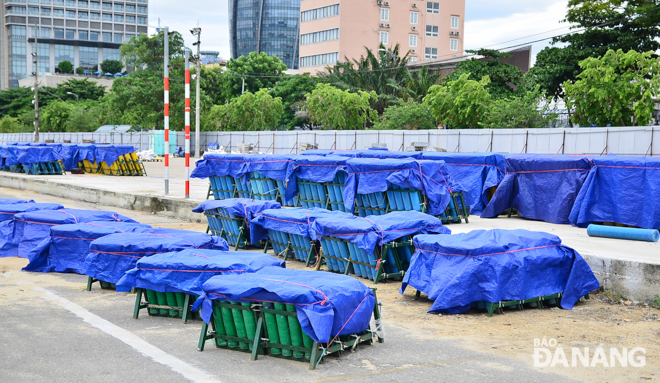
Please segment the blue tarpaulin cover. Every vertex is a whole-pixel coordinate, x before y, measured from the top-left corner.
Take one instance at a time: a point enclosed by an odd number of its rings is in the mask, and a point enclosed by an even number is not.
[[[32,200],[11,199],[1,199],[0,197],[0,205],[16,204],[21,203],[34,203],[34,201]]]
[[[108,165],[110,165],[117,161],[119,157],[130,153],[135,152],[135,147],[128,145],[97,145],[95,149],[96,158],[96,162],[99,163],[104,162]]]
[[[558,155],[522,154],[506,156],[507,174],[481,215],[482,218],[494,218],[511,207],[515,208],[521,216],[530,219],[540,220],[551,223],[562,224],[568,224],[570,213],[576,198],[592,166],[590,158],[582,156]]]
[[[183,251],[157,254],[139,259],[135,268],[127,271],[117,284],[123,287],[148,289],[163,292],[181,292],[196,295],[202,295],[202,285],[211,278],[218,275],[222,276],[255,272],[265,267],[285,267],[285,261],[262,253],[188,249]]]
[[[311,150],[307,150],[300,153],[300,155],[312,155],[323,156],[331,154],[335,152],[337,150],[327,150],[317,149],[313,149]]]
[[[96,161],[96,144],[78,144],[77,147],[78,150],[77,155],[77,160],[80,162],[84,160],[87,160],[93,163]]]
[[[477,215],[481,214],[483,210],[488,203],[488,188],[499,186],[506,174],[505,156],[495,153],[458,153],[436,152],[423,152],[423,159],[428,160],[443,160],[452,179],[460,183],[465,190],[465,196],[466,202],[471,209],[469,213]]]
[[[83,273],[96,279],[115,284],[119,281],[126,271],[135,268],[136,263],[140,258],[156,254],[191,249],[201,249],[228,250],[228,245],[224,239],[203,233],[184,230],[156,228],[143,233],[127,233],[111,234],[95,240],[91,243],[89,253],[82,268]]]
[[[65,171],[70,171],[74,168],[77,168],[80,161],[79,156],[79,150],[77,144],[62,144],[62,149],[61,154],[63,166]]]
[[[358,217],[348,220],[342,217],[322,218],[317,219],[312,225],[312,239],[319,239],[326,236],[339,238],[355,244],[368,254],[373,254],[376,246],[380,246],[405,236],[420,234],[451,234],[450,230],[443,226],[440,219],[430,215],[415,211],[404,211],[400,212],[393,212],[383,215],[376,215],[365,218]]]
[[[117,233],[133,233],[154,230],[148,225],[134,223],[95,221],[76,224],[52,226],[50,237],[44,240],[28,254],[30,262],[23,270],[25,271],[75,273],[84,274],[82,268],[89,251],[92,241],[104,236]]]
[[[348,175],[345,180],[344,197],[345,208],[352,212],[354,208],[355,195],[387,191],[390,183],[405,188],[420,190],[426,197],[428,201],[427,213],[433,215],[441,215],[449,204],[451,196],[450,191],[463,191],[462,186],[450,177],[443,161],[429,161],[409,159],[386,159],[380,160],[359,158],[347,160],[347,169]]]
[[[287,180],[295,180],[296,177],[307,181],[321,183],[327,183],[332,182],[339,172],[346,172],[346,163],[349,158],[341,156],[329,155],[327,156],[297,156],[294,160],[289,163],[286,176]],[[293,199],[298,192],[297,181],[296,183],[295,194],[284,196],[288,200]]]
[[[228,176],[239,179],[245,158],[252,156],[248,154],[218,154],[210,153],[204,155],[202,159],[196,162],[196,166],[191,175],[192,178],[200,178],[202,179],[214,176]]]
[[[308,209],[299,207],[297,208],[292,208],[272,210],[265,210],[251,221],[250,228],[251,242],[255,243],[268,238],[268,229],[311,238],[311,224],[317,219],[327,217],[335,217],[347,220],[358,218],[353,215],[338,211],[331,211],[320,208],[312,208]]]
[[[0,221],[12,220],[16,214],[27,212],[37,211],[42,210],[55,210],[62,209],[65,207],[59,204],[45,203],[16,203],[14,204],[0,205]]]
[[[13,220],[0,222],[0,257],[20,257],[27,258],[30,251],[36,247],[42,241],[50,237],[50,231],[53,226],[67,224],[71,224],[98,221],[104,221],[125,222],[138,223],[132,219],[111,211],[101,211],[74,209],[66,209],[56,210],[45,210],[16,214]]]
[[[468,310],[471,303],[479,301],[496,302],[507,300],[522,300],[564,292],[560,306],[570,310],[580,298],[599,287],[599,283],[585,260],[574,250],[561,244],[560,238],[552,234],[522,230],[480,230],[448,236],[420,235],[413,238],[416,250],[399,292],[403,294],[408,285],[426,294],[434,302],[429,312],[458,313]]]
[[[230,198],[232,199],[218,200],[209,200],[202,202],[199,206],[192,210],[193,212],[200,213],[209,210],[220,208],[225,209],[232,214],[238,217],[247,218],[248,223],[256,215],[265,210],[272,209],[281,209],[281,204],[275,201],[263,200],[257,200],[242,198]]]
[[[289,154],[289,155],[282,154],[266,155],[255,154],[246,158],[241,171],[246,180],[252,172],[258,172],[265,177],[275,180],[285,181],[285,196],[294,195],[296,190],[296,184],[295,179],[289,181],[287,178],[287,170],[289,163],[302,156]]]
[[[213,277],[203,285],[204,294],[195,303],[194,309],[201,305],[200,312],[202,319],[209,322],[212,311],[212,300],[239,302],[268,301],[295,305],[298,319],[304,332],[317,342],[324,343],[330,342],[335,336],[359,333],[368,328],[375,303],[373,292],[357,279],[345,275],[268,267],[254,273]]]
[[[407,158],[422,159],[422,152],[402,152],[398,151],[378,150],[358,150],[356,152],[358,158],[367,158],[390,159],[403,159]]]
[[[3,166],[9,166],[21,164],[26,165],[39,163],[56,161],[61,159],[60,155],[56,152],[56,147],[42,146],[0,146],[0,157],[4,158]]]
[[[637,157],[608,155],[593,158],[594,165],[578,195],[570,215],[570,222],[580,227],[584,227],[593,222],[614,222],[649,229],[660,229],[660,157]]]

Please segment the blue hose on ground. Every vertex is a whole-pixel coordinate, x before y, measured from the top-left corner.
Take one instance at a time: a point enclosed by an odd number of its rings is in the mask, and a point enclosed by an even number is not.
[[[588,235],[594,237],[601,237],[619,239],[653,242],[657,242],[660,238],[660,231],[653,229],[646,229],[600,225],[590,224],[587,229]]]

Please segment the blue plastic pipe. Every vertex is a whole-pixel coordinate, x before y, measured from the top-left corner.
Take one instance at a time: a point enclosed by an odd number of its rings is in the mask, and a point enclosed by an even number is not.
[[[646,229],[600,225],[590,224],[587,230],[588,235],[594,237],[601,237],[619,239],[653,242],[657,242],[660,238],[660,231],[653,229]]]

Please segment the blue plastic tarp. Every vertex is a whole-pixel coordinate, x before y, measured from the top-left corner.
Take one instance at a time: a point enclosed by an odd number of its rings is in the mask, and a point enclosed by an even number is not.
[[[16,214],[13,220],[0,222],[0,257],[20,257],[27,258],[31,250],[44,240],[50,237],[50,231],[53,226],[97,221],[124,222],[138,223],[130,218],[111,211],[97,211],[66,208],[58,210],[43,210]]]
[[[298,156],[292,161],[288,165],[286,177],[287,180],[296,180],[297,178],[311,182],[324,183],[328,183],[333,181],[339,172],[346,172],[346,163],[349,158],[341,156],[328,155],[326,156]],[[288,200],[292,200],[298,192],[297,180],[295,183],[296,188],[292,190],[287,188],[287,192],[294,192],[284,197]]]
[[[649,229],[660,229],[660,158],[656,157],[609,156],[593,157],[594,165],[578,195],[570,215],[570,223],[580,227],[584,227],[593,222],[614,222]]]
[[[322,218],[341,217],[341,219],[349,220],[357,218],[353,215],[338,211],[331,211],[319,208],[312,208],[308,209],[299,207],[297,208],[292,208],[272,210],[265,210],[254,218],[250,223],[250,228],[251,242],[255,243],[268,238],[267,230],[273,230],[301,236],[308,238],[312,237],[311,229],[313,224],[316,219]]]
[[[345,181],[344,196],[344,203],[347,210],[353,212],[356,194],[367,194],[387,191],[390,183],[401,187],[419,190],[425,195],[428,203],[426,213],[433,215],[441,215],[449,204],[452,191],[460,191],[464,190],[461,185],[451,178],[443,161],[431,161],[407,159],[387,159],[379,160],[358,158],[347,161],[347,169],[348,175]]]
[[[80,161],[79,156],[79,150],[77,144],[63,144],[61,154],[63,166],[65,171],[70,171],[74,168],[77,168]]]
[[[590,158],[582,156],[525,154],[506,156],[507,174],[481,215],[482,218],[493,218],[504,212],[511,207],[515,208],[522,217],[558,224],[568,224],[570,213],[576,198],[592,166]]]
[[[139,259],[152,255],[190,249],[228,250],[228,245],[224,239],[203,233],[183,230],[158,228],[141,233],[127,233],[111,234],[95,240],[90,244],[90,252],[85,261],[82,268],[83,273],[96,279],[115,284],[122,278],[125,272],[134,268]]]
[[[317,149],[313,149],[311,150],[307,150],[300,153],[300,155],[311,156],[323,156],[331,154],[335,152],[337,150],[327,150]]]
[[[357,150],[357,158],[366,158],[389,159],[406,159],[404,158],[422,159],[423,152],[403,152],[399,151],[377,150]]]
[[[360,333],[368,328],[374,307],[375,299],[373,292],[357,279],[345,275],[268,267],[257,272],[238,275],[218,276],[209,279],[203,286],[204,292],[196,302],[194,308],[199,306],[202,319],[209,322],[212,311],[212,300],[218,300],[234,302],[255,302],[264,301],[291,304],[295,306],[298,319],[303,331],[316,342],[327,343],[337,336]]]
[[[471,303],[479,301],[496,302],[507,300],[521,300],[550,295],[562,292],[561,307],[571,309],[580,298],[599,287],[599,283],[588,265],[578,252],[561,244],[560,238],[552,234],[522,230],[495,230],[480,230],[448,236],[420,235],[413,238],[416,250],[399,292],[403,294],[408,285],[426,294],[434,302],[429,312],[458,313],[469,310]]]
[[[268,209],[280,209],[281,205],[279,202],[266,200],[257,200],[242,198],[230,198],[232,199],[218,200],[209,200],[202,202],[199,206],[192,210],[193,212],[200,213],[210,210],[221,208],[238,217],[246,218],[248,223],[256,215]]]
[[[12,220],[16,214],[27,212],[37,211],[42,210],[55,210],[62,209],[65,207],[59,204],[45,203],[17,203],[15,204],[0,205],[0,221]]]
[[[34,248],[28,255],[30,262],[23,271],[72,273],[84,274],[82,268],[89,251],[92,241],[107,235],[118,233],[135,233],[153,230],[149,225],[134,223],[96,221],[84,223],[52,226],[50,237],[45,239]]]
[[[488,203],[488,189],[492,187],[497,187],[502,181],[506,174],[506,165],[504,156],[496,153],[458,153],[436,152],[423,152],[423,159],[428,160],[443,160],[452,179],[457,181],[466,190],[464,195],[467,205],[470,206],[470,214],[480,215]]]
[[[191,175],[192,178],[200,178],[202,179],[214,176],[228,176],[239,179],[245,158],[252,156],[247,154],[214,154],[210,153],[204,155],[202,159],[196,162],[196,166]]]
[[[295,179],[291,180],[287,180],[287,170],[289,163],[303,156],[295,155],[276,155],[265,155],[255,154],[246,158],[241,171],[246,181],[252,172],[258,172],[263,176],[275,180],[285,181],[285,196],[295,195],[296,189],[296,184]]]
[[[389,243],[405,236],[421,234],[451,234],[450,230],[443,226],[440,219],[430,215],[415,211],[403,211],[401,212],[393,212],[383,215],[375,215],[364,218],[358,217],[348,220],[342,217],[322,218],[317,219],[312,225],[312,239],[318,240],[322,237],[333,237],[342,239],[355,244],[368,254],[373,254],[376,247]]]
[[[12,199],[4,199],[0,198],[0,205],[19,204],[29,203],[33,203],[35,202],[34,200],[30,200]]]
[[[201,287],[206,281],[215,276],[223,276],[255,272],[265,267],[285,267],[286,262],[263,253],[188,249],[176,252],[157,254],[139,259],[135,268],[127,271],[116,285],[126,288],[141,288],[164,292],[181,292],[200,296],[203,292]]]
[[[77,144],[77,158],[78,162],[85,160],[87,160],[93,163],[96,161],[96,144]]]
[[[3,166],[11,166],[20,164],[27,165],[39,163],[56,161],[61,159],[61,157],[56,151],[56,147],[42,146],[3,146],[0,150],[0,157],[4,158]]]
[[[115,163],[119,158],[119,157],[136,151],[135,147],[128,145],[98,145],[95,147],[96,161],[98,163],[104,162],[108,165]]]

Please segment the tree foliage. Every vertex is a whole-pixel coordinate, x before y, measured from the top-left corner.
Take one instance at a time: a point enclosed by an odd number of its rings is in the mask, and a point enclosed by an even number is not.
[[[262,89],[255,93],[247,92],[239,97],[234,98],[228,104],[218,105],[214,106],[211,110],[209,118],[222,130],[243,130],[252,131],[265,130],[276,126],[281,116],[283,110],[282,99],[278,97],[272,97],[266,89]]]
[[[311,76],[307,73],[300,75],[296,75],[281,79],[277,83],[273,88],[270,93],[273,97],[278,97],[282,99],[284,109],[282,115],[279,125],[283,126],[287,129],[291,129],[295,127],[304,125],[305,121],[296,117],[296,112],[299,112],[303,105],[307,94],[313,91],[318,82],[317,78]]]
[[[530,74],[546,93],[556,99],[564,97],[562,85],[567,80],[574,81],[581,71],[579,63],[586,58],[604,56],[609,49],[627,51],[634,50],[640,52],[660,50],[660,28],[656,28],[660,21],[660,0],[569,0],[565,22],[574,23],[573,30],[588,28],[580,33],[575,33],[555,38],[552,42],[561,46],[547,47],[538,53],[536,64],[530,69]]]
[[[122,71],[123,65],[121,61],[117,60],[113,60],[107,59],[108,60],[104,60],[101,64],[101,71],[105,73],[110,73],[114,75],[114,74],[119,73]]]
[[[447,85],[436,85],[430,88],[429,94],[424,99],[424,103],[430,107],[437,121],[450,128],[461,129],[469,129],[480,128],[491,101],[491,97],[486,88],[490,81],[488,77],[484,76],[480,81],[470,80],[468,73],[464,73],[456,80],[447,82]]]
[[[346,130],[363,128],[364,124],[374,122],[378,116],[377,112],[371,108],[370,103],[372,99],[377,97],[375,92],[358,91],[354,93],[345,90],[343,91],[329,84],[319,83],[311,93],[306,95],[307,100],[304,109],[308,111],[312,122],[322,125],[327,129],[344,129]]]
[[[556,114],[550,112],[550,104],[538,86],[532,91],[527,92],[504,99],[494,100],[486,112],[485,120],[480,126],[489,129],[528,129],[549,127],[553,123],[556,118]]]
[[[157,34],[150,36],[146,34],[140,34],[121,45],[120,50],[121,57],[126,66],[136,69],[150,68],[154,69],[158,68],[162,69],[164,62],[164,29]],[[176,32],[170,32],[169,41],[169,46],[170,60],[183,56],[184,52],[184,40],[180,33]]]
[[[444,79],[444,81],[455,81],[464,74],[469,74],[469,78],[473,80],[479,80],[486,76],[490,77],[490,82],[486,88],[491,96],[495,99],[511,97],[520,85],[523,77],[522,71],[513,65],[501,61],[502,58],[510,58],[510,54],[490,49],[482,49],[478,50],[467,50],[467,52],[483,56],[483,59],[474,58],[456,63],[456,70]]]
[[[604,56],[596,58],[588,58],[580,62],[581,73],[577,77],[576,82],[566,81],[563,85],[566,90],[566,104],[569,109],[575,109],[572,118],[573,122],[586,126],[593,124],[597,126],[618,125],[622,126],[641,125],[647,125],[651,120],[655,102],[660,94],[660,71],[658,59],[654,57],[652,52],[640,53],[631,50],[625,53],[621,50],[609,50]]]
[[[242,91],[242,81],[245,80],[245,91],[255,92],[264,88],[268,89],[274,87],[275,84],[287,69],[286,65],[275,55],[269,56],[263,52],[260,53],[252,52],[247,56],[242,56],[236,59],[230,59],[223,74],[225,78],[223,82],[223,95],[226,101],[241,95]]]
[[[57,69],[62,73],[73,73],[73,66],[71,62],[69,61],[62,61],[58,64]]]
[[[437,127],[432,111],[428,105],[410,100],[400,105],[393,105],[388,107],[383,114],[380,120],[375,126],[376,129],[397,130],[411,130],[436,129]]]

